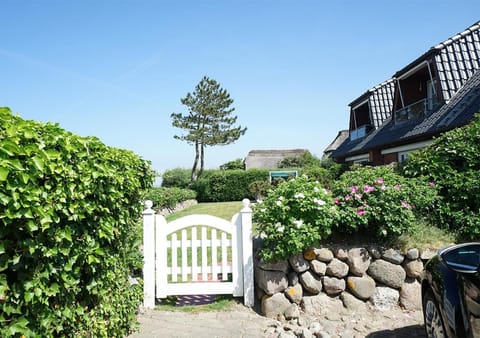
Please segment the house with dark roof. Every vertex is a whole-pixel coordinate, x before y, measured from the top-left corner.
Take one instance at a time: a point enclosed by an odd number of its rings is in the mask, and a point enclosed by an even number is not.
[[[462,32],[435,46],[402,69],[394,74],[392,78],[362,95],[350,104],[350,137],[332,152],[331,156],[338,162],[356,163],[361,162],[368,162],[378,165],[404,161],[410,152],[424,147],[432,142],[433,137],[448,130],[467,124],[480,109],[479,77],[480,57],[480,20]]]
[[[324,151],[323,155],[323,159],[327,159],[331,157],[331,155],[349,136],[349,130],[343,130],[339,131],[336,137],[332,142]]]
[[[350,110],[350,118],[349,122],[348,137],[334,150],[330,152],[333,157],[339,146],[353,145],[358,143],[369,134],[380,127],[386,119],[390,117],[393,105],[394,87],[394,81],[391,79],[372,88],[353,101],[349,104]],[[368,160],[365,156],[354,159],[357,161],[361,159]]]

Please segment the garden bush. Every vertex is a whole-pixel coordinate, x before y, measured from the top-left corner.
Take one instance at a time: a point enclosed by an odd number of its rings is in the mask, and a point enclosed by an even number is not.
[[[320,166],[321,162],[321,160],[316,157],[308,151],[306,151],[301,154],[297,156],[295,156],[287,157],[283,159],[278,163],[278,168],[299,168],[315,166]]]
[[[309,167],[301,169],[300,172],[301,175],[306,175],[310,180],[317,181],[324,187],[331,189],[335,180],[335,177],[333,173],[327,169],[319,166],[314,166],[316,167]]]
[[[236,201],[240,201],[245,198],[254,199],[255,196],[249,189],[250,184],[256,181],[263,180],[267,180],[269,171],[261,169],[251,169],[249,170],[214,170],[204,173],[197,181],[193,182],[191,188],[197,192],[197,200],[200,202],[215,202]]]
[[[325,158],[327,159],[323,159],[321,163],[321,167],[327,169],[333,179],[336,179],[341,176],[341,174],[350,169],[349,165],[345,163],[338,163],[334,162],[334,160],[330,158]]]
[[[267,180],[259,180],[251,183],[250,182],[249,189],[250,193],[253,195],[255,200],[258,201],[263,199],[273,187],[273,185]]]
[[[342,240],[356,236],[382,242],[395,239],[414,230],[416,223],[432,212],[437,196],[435,185],[422,178],[408,179],[396,173],[389,167],[359,167],[342,175],[335,183],[332,191],[325,189],[322,184],[305,175],[282,183],[268,193],[261,203],[255,204],[253,216],[258,231],[262,236],[264,244],[261,255],[264,260],[279,260],[301,252],[321,241]]]
[[[253,219],[257,224],[257,231],[262,234],[264,247],[261,252],[262,258],[267,261],[284,259],[318,243],[319,239],[325,239],[331,234],[331,230],[338,208],[334,205],[332,195],[317,182],[309,181],[305,175],[279,184],[275,190],[271,191],[263,201],[253,206]]]
[[[53,125],[23,120],[6,108],[0,108],[0,337],[119,337],[127,335],[136,322],[135,313],[143,295],[141,285],[131,285],[129,276],[143,264],[138,248],[141,243],[139,219],[142,211],[140,196],[152,185],[154,174],[148,162],[129,151],[108,147],[94,137],[82,138]]]
[[[436,139],[430,146],[409,155],[409,159],[403,170],[405,176],[412,177],[425,177],[434,183],[441,198],[438,202],[435,215],[437,225],[448,229],[458,235],[458,241],[477,240],[480,236],[480,117],[478,114],[469,125],[445,133]]]
[[[423,217],[431,212],[437,197],[437,193],[434,184],[423,179],[408,179],[398,174],[390,167],[358,167],[343,174],[336,182],[333,189],[333,194],[335,198],[335,202],[339,207],[338,219],[336,223],[336,230],[337,236],[352,233],[358,233],[373,239],[382,240],[395,238],[410,231],[417,219]]]
[[[162,187],[188,188],[191,182],[191,169],[174,168],[176,169],[166,170],[162,175]]]
[[[163,208],[172,209],[179,203],[189,200],[196,199],[196,192],[190,189],[185,189],[174,187],[169,188],[163,187],[154,187],[148,191],[145,195],[144,200],[151,200],[153,203],[153,207],[158,210]]]
[[[245,169],[245,165],[244,160],[239,158],[232,161],[227,162],[219,166],[220,170],[243,170]]]

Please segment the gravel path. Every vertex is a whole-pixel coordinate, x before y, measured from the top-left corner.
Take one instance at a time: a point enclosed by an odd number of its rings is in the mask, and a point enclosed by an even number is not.
[[[232,310],[217,312],[201,312],[193,313],[149,310],[139,314],[140,330],[127,338],[153,338],[157,337],[168,338],[172,337],[207,338],[230,338],[278,337],[278,331],[293,332],[298,331],[298,325],[266,318],[249,308],[237,303]],[[301,326],[307,326],[314,322],[322,328],[323,337],[338,338],[358,338],[363,337],[376,338],[425,337],[423,326],[422,311],[404,311],[398,308],[385,311],[370,311],[359,313],[353,313],[348,316],[332,313],[321,318],[301,317]]]

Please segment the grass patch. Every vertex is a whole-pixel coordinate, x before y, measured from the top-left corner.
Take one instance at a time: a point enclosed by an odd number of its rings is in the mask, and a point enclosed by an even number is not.
[[[167,221],[172,221],[181,217],[194,214],[207,214],[219,217],[224,219],[230,221],[233,216],[241,210],[243,206],[241,201],[235,201],[233,202],[221,202],[201,203],[191,206],[180,211],[171,214],[166,217]]]
[[[443,248],[456,242],[455,235],[443,229],[437,227],[424,220],[420,220],[415,226],[411,233],[400,236],[399,243],[402,249],[406,250],[410,248],[429,249],[437,250]]]
[[[348,234],[340,233],[335,233],[330,237],[320,242],[320,245],[335,245],[339,244],[348,246],[379,245],[383,247],[397,249],[404,252],[412,248],[417,248],[421,250],[429,249],[435,251],[450,245],[456,243],[455,235],[448,231],[437,227],[425,220],[418,220],[413,229],[408,233],[402,234],[401,236],[388,239],[382,241],[372,239],[372,236],[368,234],[360,232]]]

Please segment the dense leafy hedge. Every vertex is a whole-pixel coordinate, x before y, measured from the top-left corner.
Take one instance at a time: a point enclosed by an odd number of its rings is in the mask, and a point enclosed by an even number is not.
[[[250,184],[256,181],[263,180],[268,180],[269,174],[269,170],[259,169],[251,169],[249,170],[228,170],[224,171],[220,170],[206,172],[196,181],[192,184],[191,188],[197,192],[197,200],[200,202],[213,202],[236,201],[240,201],[245,198],[254,199],[255,197],[249,188]]]
[[[150,200],[153,202],[153,206],[156,210],[164,208],[172,209],[179,203],[189,200],[196,199],[196,192],[192,190],[173,187],[169,188],[163,187],[154,187],[148,191],[145,195],[145,200]]]
[[[138,249],[141,240],[138,236],[138,222],[142,209],[139,197],[152,184],[154,176],[149,164],[131,152],[108,147],[95,138],[82,138],[63,130],[56,125],[27,121],[12,115],[9,109],[0,107],[0,337],[119,337],[127,334],[135,322],[135,313],[142,296],[141,286],[131,286],[129,280],[131,271],[140,267],[142,261]]]
[[[410,158],[404,169],[405,176],[416,177],[425,176],[435,184],[441,197],[436,207],[436,222],[438,226],[443,226],[456,233],[460,240],[479,240],[480,234],[480,115],[477,115],[472,123],[462,128],[455,129],[444,134],[434,141],[432,145],[415,153],[411,154]]]

